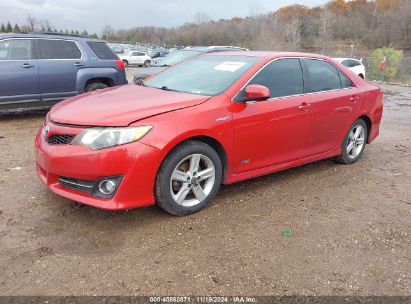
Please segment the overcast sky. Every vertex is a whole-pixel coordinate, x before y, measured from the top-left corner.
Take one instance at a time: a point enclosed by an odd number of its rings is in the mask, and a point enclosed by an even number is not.
[[[275,10],[283,6],[297,3],[312,6],[323,4],[328,0],[121,0],[117,1],[97,0],[0,0],[0,23],[9,21],[13,23],[25,24],[28,13],[40,20],[49,20],[51,24],[59,29],[85,30],[100,33],[105,24],[109,24],[116,29],[127,28],[138,26],[153,26],[172,27],[181,25],[187,22],[192,22],[196,13],[200,11],[206,13],[214,20],[248,16],[253,12],[265,12]]]

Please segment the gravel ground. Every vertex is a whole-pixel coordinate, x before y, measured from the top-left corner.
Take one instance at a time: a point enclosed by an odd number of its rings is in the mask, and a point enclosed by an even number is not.
[[[384,86],[386,93],[384,115],[380,138],[368,147],[362,159],[354,165],[346,166],[327,160],[233,185],[223,187],[212,205],[200,213],[181,218],[170,216],[154,206],[125,212],[108,212],[81,205],[55,195],[42,186],[36,177],[33,158],[33,137],[44,116],[45,112],[0,116],[0,295],[289,295],[411,295],[411,211],[411,89],[393,86]],[[290,229],[292,234],[286,237],[282,231]]]

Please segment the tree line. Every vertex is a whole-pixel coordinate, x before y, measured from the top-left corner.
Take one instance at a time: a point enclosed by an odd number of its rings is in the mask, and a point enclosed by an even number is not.
[[[44,32],[64,34],[76,35],[99,39],[97,33],[89,34],[86,30],[80,31],[76,30],[60,29],[59,30],[51,24],[48,20],[43,21],[39,21],[32,16],[28,14],[25,24],[20,25],[16,23],[13,27],[9,20],[8,22],[0,24],[0,33],[21,33],[40,32]]]
[[[321,52],[326,54],[337,53],[364,53],[376,48],[390,46],[406,50],[411,50],[411,0],[353,0],[349,1],[341,0],[333,0],[324,5],[311,8],[303,5],[294,5],[283,7],[276,11],[265,13],[253,12],[251,16],[243,18],[222,19],[214,22],[205,12],[199,12],[191,22],[175,28],[165,28],[152,26],[138,27],[127,29],[114,30],[110,25],[106,25],[101,32],[107,40],[137,43],[147,43],[163,45],[235,45],[257,50],[299,50]]]
[[[151,26],[137,27],[116,30],[110,25],[105,25],[102,30],[101,38],[110,41],[173,46],[204,45],[234,45],[259,50],[299,50],[322,53],[330,55],[357,55],[368,54],[372,49],[390,46],[407,51],[411,51],[411,0],[331,0],[325,5],[311,8],[300,4],[282,7],[276,11],[261,13],[256,10],[250,12],[250,16],[245,18],[236,17],[231,19],[212,20],[206,13],[200,12],[195,15],[193,22],[187,23],[179,27],[169,28]],[[54,32],[64,34],[74,34],[98,38],[98,34],[90,34],[86,31],[68,30],[57,29],[47,21],[38,21],[29,14],[24,25],[13,25],[9,22],[1,24],[0,32]]]

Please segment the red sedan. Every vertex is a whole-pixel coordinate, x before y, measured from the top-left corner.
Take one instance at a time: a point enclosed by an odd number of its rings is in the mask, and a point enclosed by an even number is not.
[[[53,107],[35,139],[37,173],[41,180],[55,193],[78,202],[108,210],[119,210],[156,204],[171,214],[184,215],[198,211],[208,205],[217,193],[221,183],[229,184],[327,158],[333,158],[345,164],[352,164],[360,158],[366,146],[378,136],[383,109],[383,94],[380,89],[353,74],[343,66],[327,57],[312,54],[290,53],[235,52],[207,54],[179,64],[141,83],[106,89],[71,98]]]

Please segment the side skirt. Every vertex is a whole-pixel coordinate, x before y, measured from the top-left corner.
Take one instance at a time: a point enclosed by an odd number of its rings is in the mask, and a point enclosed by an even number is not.
[[[317,161],[334,157],[340,155],[341,151],[340,147],[336,148],[327,152],[300,159],[267,167],[261,168],[254,170],[241,173],[228,175],[223,184],[230,184],[257,177],[269,174],[300,166],[301,165]]]

